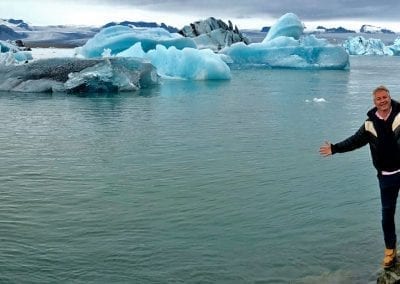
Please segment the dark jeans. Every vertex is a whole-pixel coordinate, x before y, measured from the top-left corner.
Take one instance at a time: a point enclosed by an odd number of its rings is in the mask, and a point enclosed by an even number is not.
[[[384,237],[385,244],[386,248],[391,249],[396,248],[396,237],[395,220],[395,216],[396,204],[400,186],[400,173],[392,175],[378,175],[380,190],[382,209],[382,225]]]

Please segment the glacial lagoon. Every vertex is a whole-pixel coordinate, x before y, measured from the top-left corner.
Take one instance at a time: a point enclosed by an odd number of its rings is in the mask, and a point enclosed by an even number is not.
[[[338,141],[353,133],[362,124],[371,105],[371,90],[381,84],[388,86],[394,99],[400,99],[398,76],[400,72],[400,57],[350,57],[351,68],[347,70],[320,70],[258,69],[232,70],[232,79],[227,81],[197,81],[165,80],[158,86],[133,92],[78,95],[56,94],[0,93],[0,110],[2,121],[0,125],[0,282],[9,283],[347,283],[375,283],[383,252],[378,186],[367,148],[325,159],[319,156],[318,149],[323,140]]]

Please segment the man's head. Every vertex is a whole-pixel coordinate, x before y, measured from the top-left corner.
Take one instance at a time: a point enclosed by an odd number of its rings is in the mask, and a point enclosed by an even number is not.
[[[385,112],[390,110],[391,106],[391,99],[389,90],[384,86],[379,86],[373,90],[373,98],[374,104],[377,108],[379,112]]]

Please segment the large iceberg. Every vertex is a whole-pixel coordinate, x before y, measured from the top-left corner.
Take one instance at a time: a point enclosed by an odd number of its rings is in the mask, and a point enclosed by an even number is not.
[[[209,49],[198,50],[192,39],[184,37],[178,34],[171,34],[165,30],[160,28],[150,29],[135,29],[123,26],[114,26],[102,30],[84,46],[76,49],[78,54],[86,58],[92,58],[116,56],[121,57],[135,57],[145,59],[155,66],[159,75],[168,78],[172,78],[194,80],[224,80],[231,79],[230,70],[227,64],[222,60],[220,55],[216,54]]]
[[[225,80],[231,78],[230,69],[226,63],[222,60],[221,56],[208,49],[199,50],[191,48],[186,48],[179,50],[174,47],[167,48],[161,45],[157,45],[155,49],[151,50],[146,53],[141,47],[140,42],[130,48],[116,55],[117,56],[142,58],[147,60],[156,67],[158,74],[165,78],[170,78],[194,80]]]
[[[227,62],[233,67],[246,65],[249,66],[264,66],[274,68],[324,69],[345,69],[349,67],[349,56],[342,46],[333,45],[324,39],[319,39],[312,35],[302,37],[304,26],[295,14],[291,13],[287,13],[280,18],[271,28],[264,40],[260,43],[255,43],[247,45],[240,43],[233,44],[232,46],[222,49],[221,53],[228,56]]]
[[[241,66],[257,66],[286,68],[317,69],[346,69],[349,65],[349,56],[342,46],[337,46],[330,44],[324,39],[318,39],[314,36],[303,36],[304,25],[295,14],[289,13],[282,16],[270,30],[264,40],[260,43],[246,44],[242,42],[236,43],[226,47],[217,53],[208,48],[198,47],[191,38],[183,37],[178,34],[172,34],[160,28],[150,29],[151,28],[140,29],[123,26],[115,26],[103,29],[83,46],[76,49],[78,55],[87,58],[92,58],[116,56],[121,57],[137,57],[148,61],[156,67],[158,75],[167,78],[175,78],[193,80],[223,80],[231,78],[230,67]],[[210,30],[206,37],[221,37],[220,33],[213,33],[210,27],[206,26],[205,30]]]
[[[136,58],[83,59],[73,58],[51,58],[33,61],[29,63],[20,65],[0,65],[0,91],[33,92],[107,92],[132,91],[158,83],[158,77],[153,66],[148,63]]]
[[[156,45],[160,44],[167,47],[174,46],[179,49],[182,49],[186,47],[197,48],[195,42],[190,38],[184,37],[177,33],[170,33],[162,28],[140,28],[118,25],[109,27],[103,29],[92,38],[87,41],[86,44],[76,49],[77,54],[87,58],[101,57],[101,56],[105,49],[109,49],[112,54],[116,54],[133,46],[135,43],[140,42],[144,51],[148,51],[152,49],[155,49]]]

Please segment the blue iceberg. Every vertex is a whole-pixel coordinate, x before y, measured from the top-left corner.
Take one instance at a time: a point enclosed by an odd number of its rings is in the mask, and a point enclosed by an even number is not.
[[[6,41],[0,40],[0,64],[8,65],[17,64],[22,62],[22,63],[28,60],[31,60],[32,58],[31,52],[28,51],[17,46],[16,45]]]
[[[319,39],[312,35],[300,37],[304,29],[303,25],[296,15],[291,12],[282,16],[271,28],[264,40],[260,43],[255,43],[247,45],[240,43],[234,44],[221,50],[222,53],[228,56],[227,61],[232,67],[251,66],[263,66],[273,68],[323,69],[345,69],[349,67],[349,55],[342,46],[333,45],[324,39]]]
[[[222,60],[221,56],[208,49],[204,49],[200,50],[191,48],[185,48],[181,50],[174,47],[167,48],[161,45],[157,45],[155,49],[151,50],[146,53],[141,47],[141,43],[137,43],[129,49],[122,52],[116,55],[117,56],[142,58],[147,60],[156,67],[158,75],[164,78],[169,78],[195,80],[226,80],[231,78],[230,69],[226,63]]]
[[[393,55],[398,56],[400,56],[400,38],[397,38],[392,45],[388,46],[389,48],[393,53]]]
[[[166,78],[170,78],[194,80],[226,80],[231,78],[229,66],[221,59],[221,56],[216,54],[209,49],[198,50],[193,40],[182,36],[178,34],[172,34],[161,28],[155,28],[135,29],[124,26],[114,26],[102,30],[93,38],[87,42],[84,46],[77,48],[77,54],[86,58],[92,58],[116,56],[121,57],[136,57],[146,60],[155,66],[159,75]]]
[[[272,26],[268,32],[267,36],[264,38],[263,42],[266,42],[281,36],[290,37],[294,38],[294,39],[298,40],[303,33],[304,29],[304,25],[296,15],[292,13],[287,13],[278,19],[278,21]]]
[[[109,50],[112,56],[129,48],[138,42],[140,42],[144,51],[148,51],[152,49],[155,49],[156,45],[160,44],[166,47],[174,46],[179,49],[182,49],[186,47],[197,48],[195,42],[190,38],[184,37],[177,33],[170,33],[162,28],[140,28],[118,25],[104,28],[92,38],[87,41],[86,44],[80,47],[76,48],[76,53],[86,58],[90,58],[101,57],[104,51],[105,50]]]

